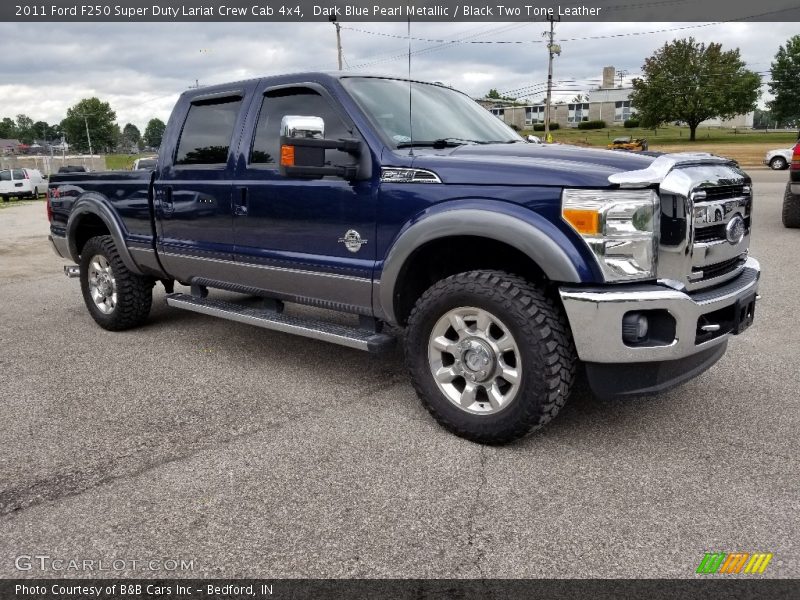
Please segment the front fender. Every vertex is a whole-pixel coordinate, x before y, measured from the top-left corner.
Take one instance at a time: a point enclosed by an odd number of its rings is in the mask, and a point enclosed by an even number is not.
[[[396,322],[394,303],[398,278],[405,263],[416,249],[429,242],[442,238],[458,236],[474,236],[492,239],[513,246],[531,258],[551,281],[579,283],[589,278],[592,271],[566,236],[556,227],[541,216],[529,210],[499,202],[489,202],[490,207],[483,208],[459,206],[448,208],[422,218],[405,229],[394,242],[385,260],[374,298],[376,314],[382,315],[390,322]],[[515,209],[526,214],[512,214]]]
[[[77,246],[76,234],[83,220],[89,215],[97,216],[106,226],[113,240],[121,259],[127,268],[132,272],[139,275],[143,274],[131,255],[126,243],[125,229],[118,216],[104,196],[93,192],[87,192],[79,197],[73,204],[66,226],[66,234],[70,256],[74,262],[79,263],[80,257]]]

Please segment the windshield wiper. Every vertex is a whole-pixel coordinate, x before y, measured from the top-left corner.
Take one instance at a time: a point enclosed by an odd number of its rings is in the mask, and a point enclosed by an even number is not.
[[[475,140],[453,137],[448,137],[430,141],[420,141],[416,140],[408,142],[399,143],[396,148],[417,147],[432,147],[437,149],[449,147],[456,147],[468,144],[484,144],[489,142],[479,140]]]

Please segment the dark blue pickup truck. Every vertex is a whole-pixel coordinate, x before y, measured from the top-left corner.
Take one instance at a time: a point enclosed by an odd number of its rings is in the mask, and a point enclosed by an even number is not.
[[[699,374],[723,356],[729,339],[752,324],[760,269],[749,253],[752,200],[751,179],[732,161],[706,154],[647,155],[528,143],[465,95],[441,85],[372,76],[308,73],[251,80],[188,91],[181,96],[169,121],[155,171],[88,173],[53,176],[49,191],[50,238],[57,254],[78,263],[64,270],[79,278],[86,306],[97,324],[112,331],[135,327],[148,317],[155,282],[163,283],[170,306],[371,351],[383,350],[403,330],[406,360],[416,392],[435,419],[457,434],[484,443],[505,443],[548,423],[565,403],[580,367],[598,396],[618,396],[658,392]],[[350,325],[306,318],[284,307],[288,301],[352,314]],[[241,293],[242,302],[221,299],[209,289]],[[189,288],[177,294],[175,281]]]

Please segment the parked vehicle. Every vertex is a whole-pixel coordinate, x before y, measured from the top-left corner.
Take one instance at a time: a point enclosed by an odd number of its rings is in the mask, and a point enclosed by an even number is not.
[[[532,135],[528,134],[530,135],[525,136],[526,141],[531,142],[529,143],[541,144],[542,142],[541,138],[538,136]]]
[[[648,144],[646,139],[640,138],[634,138],[630,136],[614,138],[611,143],[606,146],[610,149],[615,150],[646,151],[648,148]]]
[[[155,170],[157,167],[157,161],[158,157],[149,157],[145,158],[135,159],[132,169],[135,170]]]
[[[441,85],[357,75],[310,73],[272,77],[190,90],[181,95],[166,128],[156,170],[55,175],[50,183],[50,240],[57,253],[76,262],[64,270],[79,279],[88,313],[105,330],[122,330],[140,325],[149,317],[154,283],[163,283],[170,306],[377,353],[392,344],[396,329],[405,329],[405,355],[413,386],[427,410],[448,430],[477,442],[502,444],[547,424],[566,402],[580,367],[599,396],[626,396],[661,391],[700,374],[723,356],[729,340],[753,324],[760,264],[748,254],[752,202],[751,179],[731,160],[706,154],[644,155],[561,145],[533,146],[465,95]],[[350,326],[284,313],[285,302],[319,306],[353,315]],[[263,307],[208,296],[210,289],[263,297]],[[191,289],[175,293],[176,281]]]
[[[782,210],[782,221],[784,226],[788,228],[800,228],[800,138],[794,148],[791,156],[790,171],[790,179],[785,191]]]
[[[3,202],[8,202],[9,198],[13,196],[20,198],[37,198],[47,192],[48,182],[39,170],[35,169],[21,168],[7,169],[0,171],[0,196]]]
[[[782,170],[788,168],[792,158],[793,148],[787,148],[785,149],[771,150],[767,152],[762,162],[774,170]]]

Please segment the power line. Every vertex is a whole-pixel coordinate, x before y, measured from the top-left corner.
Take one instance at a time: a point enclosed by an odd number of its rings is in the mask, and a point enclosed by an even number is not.
[[[726,22],[711,22],[706,23],[648,31],[628,32],[596,36],[589,36],[569,38],[558,38],[558,41],[578,41],[600,39],[607,39],[632,36],[646,35],[707,27],[728,23]],[[453,40],[429,38],[413,37],[411,39],[415,41],[442,44],[482,44],[486,45],[495,44],[501,45],[510,44],[540,44],[545,43],[545,40]],[[341,27],[352,31],[376,36],[393,38],[398,39],[406,39],[403,36],[351,27]]]
[[[411,52],[412,55],[417,55],[424,54],[448,47],[452,46],[460,41],[504,31],[508,31],[529,25],[531,23],[517,23],[509,25],[507,24],[498,27],[494,27],[488,30],[468,35],[464,35],[472,31],[482,29],[483,26],[468,30],[462,33],[462,37],[432,46],[428,46]],[[401,53],[391,55],[386,58],[379,59],[355,65],[353,69],[365,68],[373,65],[407,58],[408,54],[407,48]],[[396,36],[400,39],[406,40],[405,36]],[[401,52],[399,48],[397,52]]]

